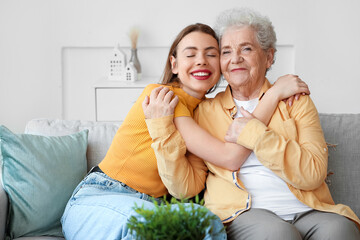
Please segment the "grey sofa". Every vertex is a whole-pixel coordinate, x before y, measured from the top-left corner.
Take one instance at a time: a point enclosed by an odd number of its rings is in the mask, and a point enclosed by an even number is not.
[[[329,163],[328,168],[329,172],[329,176],[327,180],[334,199],[336,203],[342,203],[350,206],[359,217],[360,215],[360,190],[358,186],[360,182],[360,114],[320,114],[320,117],[326,140],[330,144],[329,149]],[[84,121],[51,120],[45,119],[33,119],[26,126],[25,133],[44,135],[65,135],[85,129],[89,129],[87,156],[88,169],[99,163],[105,155],[118,128],[121,123],[111,123]],[[0,187],[0,240],[4,238],[8,205],[7,196],[2,187]],[[18,239],[62,239],[64,238],[44,237],[24,237]]]

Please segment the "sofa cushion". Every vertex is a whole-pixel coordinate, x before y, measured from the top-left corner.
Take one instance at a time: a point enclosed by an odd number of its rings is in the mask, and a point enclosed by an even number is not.
[[[2,184],[2,174],[1,167],[0,168],[0,240],[2,240],[4,235],[5,235],[5,225],[7,216],[8,200],[6,193],[3,189]],[[1,150],[0,153],[1,155]],[[1,160],[1,156],[0,158]],[[1,163],[0,165],[1,166]]]
[[[120,122],[99,122],[89,121],[71,120],[49,119],[40,118],[38,119],[34,119],[28,122],[25,129],[25,133],[32,134],[52,136],[59,136],[73,133],[78,132],[85,129],[89,130],[88,139],[87,159],[88,165],[88,171],[93,166],[97,165],[105,156],[118,129],[120,125]]]
[[[60,220],[67,202],[78,183],[82,180],[86,173],[86,168],[87,130],[67,136],[50,137],[26,134],[14,134],[4,126],[0,126],[0,147],[1,153],[0,160],[2,164],[2,176],[3,188],[7,192],[9,199],[9,212],[8,219],[7,234],[11,239],[23,236],[37,236],[41,235],[56,236],[62,237],[62,232]]]
[[[329,173],[333,173],[328,178],[328,185],[335,203],[341,203],[350,206],[353,211],[360,217],[360,191],[359,191],[360,175],[360,114],[320,114],[320,119],[326,141],[329,145],[329,158],[328,167]]]

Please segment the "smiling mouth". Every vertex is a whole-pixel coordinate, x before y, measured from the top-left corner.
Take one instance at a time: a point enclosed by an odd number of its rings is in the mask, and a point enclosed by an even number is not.
[[[210,76],[211,73],[209,72],[195,72],[197,73],[192,73],[193,76],[197,77]]]
[[[196,79],[197,80],[208,80],[210,77],[212,73],[209,71],[199,71],[191,73],[192,77]]]
[[[231,72],[239,71],[243,71],[247,69],[245,68],[234,68],[236,69],[232,69]]]

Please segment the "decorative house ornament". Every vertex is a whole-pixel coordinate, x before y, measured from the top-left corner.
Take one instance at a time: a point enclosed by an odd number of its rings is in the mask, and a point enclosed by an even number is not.
[[[126,54],[123,52],[118,44],[113,50],[109,63],[109,70],[108,79],[112,81],[125,81],[126,76],[125,72],[126,64]]]
[[[126,66],[125,72],[126,74],[126,81],[129,82],[134,82],[138,80],[138,73],[136,69],[136,68],[132,62],[129,62]]]

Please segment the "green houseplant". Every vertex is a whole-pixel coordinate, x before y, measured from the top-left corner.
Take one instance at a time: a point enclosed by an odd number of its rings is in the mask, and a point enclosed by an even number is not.
[[[209,210],[202,207],[200,208],[191,201],[187,202],[183,200],[179,201],[173,198],[169,202],[165,200],[165,201],[159,205],[156,201],[154,201],[155,207],[154,209],[146,209],[142,206],[135,206],[134,209],[141,217],[132,216],[129,220],[128,226],[131,232],[136,232],[136,239],[141,240],[151,240],[155,239],[160,240],[176,239],[180,240],[200,239],[204,239],[207,231],[213,232],[214,231],[211,227],[211,222],[217,217],[214,215],[208,215]],[[196,203],[203,205],[203,201],[199,202],[199,197],[194,198]]]

